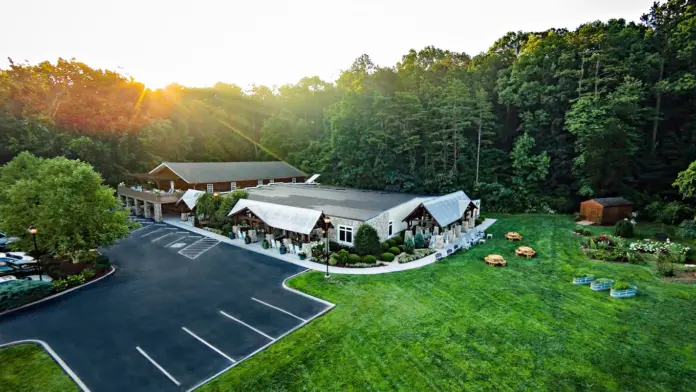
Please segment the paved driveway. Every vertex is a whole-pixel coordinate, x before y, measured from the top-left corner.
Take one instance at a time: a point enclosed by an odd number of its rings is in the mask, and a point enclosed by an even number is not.
[[[118,269],[115,274],[99,282],[37,307],[0,318],[0,343],[26,339],[37,339],[48,343],[91,391],[177,391],[190,389],[330,309],[331,304],[283,289],[282,282],[287,278],[302,271],[301,267],[205,238],[184,230],[161,224],[150,224],[106,251]]]

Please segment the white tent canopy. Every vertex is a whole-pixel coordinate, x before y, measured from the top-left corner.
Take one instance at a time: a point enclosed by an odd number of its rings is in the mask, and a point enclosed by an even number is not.
[[[189,209],[193,209],[196,206],[198,198],[199,198],[206,192],[192,189],[188,189],[183,195],[177,203],[181,202],[182,201],[186,204]]]
[[[231,216],[247,208],[260,219],[270,226],[276,228],[303,234],[310,234],[323,213],[317,210],[301,208],[245,199],[240,199],[232,210],[227,216]]]
[[[462,218],[471,201],[467,195],[462,190],[435,198],[423,203],[423,206],[438,223],[441,226],[446,226]]]

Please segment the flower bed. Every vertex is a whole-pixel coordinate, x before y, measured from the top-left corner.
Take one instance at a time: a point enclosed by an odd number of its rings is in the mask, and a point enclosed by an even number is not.
[[[572,283],[578,285],[584,285],[589,284],[595,280],[595,278],[592,274],[588,276],[578,277],[574,277]]]
[[[435,250],[431,249],[416,249],[413,254],[403,254],[399,256],[398,263],[403,264],[415,261],[427,256],[436,252]]]
[[[614,283],[614,281],[610,279],[605,278],[601,278],[591,282],[590,287],[593,291],[602,291],[611,289]]]
[[[633,297],[636,295],[637,291],[637,287],[632,285],[631,285],[626,288],[618,289],[611,288],[610,292],[610,296],[614,298],[626,298]]]
[[[368,268],[381,266],[383,264],[378,261],[376,257],[371,255],[367,255],[362,257],[356,254],[352,254],[343,248],[342,250],[331,254],[329,258],[329,265],[338,267],[351,268]],[[324,256],[320,251],[316,251],[314,257],[314,261],[324,264],[325,262]]]

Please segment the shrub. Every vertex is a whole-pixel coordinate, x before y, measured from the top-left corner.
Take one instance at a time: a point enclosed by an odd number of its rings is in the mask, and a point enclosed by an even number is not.
[[[420,259],[426,256],[436,252],[435,250],[431,249],[418,249],[420,250],[415,250],[413,254],[400,255],[399,259],[399,264],[407,263]]]
[[[617,290],[627,290],[631,287],[627,282],[623,281],[616,281],[613,286],[612,289],[616,291]]]
[[[58,280],[53,280],[52,283],[54,291],[59,292],[64,290],[68,288],[68,283],[66,280],[62,279],[56,279]]]
[[[389,239],[386,241],[390,248],[393,247],[395,247],[397,245],[395,240],[393,239]]]
[[[425,238],[423,234],[421,233],[417,233],[414,238],[414,242],[415,248],[420,249],[425,247]]]
[[[397,255],[401,253],[401,251],[398,247],[392,246],[388,251],[388,253],[393,253],[391,254]]]
[[[76,275],[71,275],[67,277],[67,282],[69,286],[76,286],[84,283],[85,279],[83,275],[81,274],[74,274]]]
[[[28,303],[36,301],[51,294],[53,287],[51,282],[28,280],[21,280],[17,281],[13,281],[0,285],[0,311],[4,311],[24,305]]]
[[[350,254],[348,258],[348,263],[351,264],[361,263],[361,258],[359,255],[355,254]]]
[[[381,249],[383,252],[387,252],[388,251],[390,247],[388,243],[386,242],[385,242],[381,244]]]
[[[657,271],[661,276],[666,277],[671,277],[675,276],[675,271],[674,266],[669,255],[665,253],[659,253],[658,255],[656,267]]]
[[[363,224],[358,229],[355,238],[355,245],[356,253],[362,256],[370,254],[378,254],[381,250],[378,233],[370,224]]]
[[[583,278],[590,278],[595,276],[595,275],[586,270],[579,270],[575,273],[574,277]]]
[[[485,218],[482,217],[482,216],[478,216],[480,217],[475,218],[475,225],[477,226],[481,224],[482,224],[485,219]]]
[[[363,263],[371,264],[375,264],[377,260],[377,259],[375,256],[371,255],[367,255],[362,258]]]
[[[396,245],[402,245],[404,243],[404,239],[400,236],[402,235],[397,235],[399,236],[394,237],[394,242],[395,240]]]
[[[338,252],[331,255],[331,258],[334,258],[338,263],[342,264],[346,264],[349,260],[350,254],[347,250],[343,249]]]
[[[614,229],[614,234],[619,237],[628,238],[633,237],[634,231],[634,226],[630,221],[626,220],[622,220],[617,222]]]
[[[311,256],[314,261],[321,261],[322,259],[325,255],[325,244],[323,243],[317,243],[311,247]]]
[[[383,261],[390,262],[394,260],[395,256],[394,254],[388,252],[382,254],[381,259]]]
[[[578,222],[579,221],[584,220],[584,216],[579,212],[575,212],[574,215],[574,221]]]
[[[330,257],[329,260],[329,264],[333,266],[337,264],[337,260],[333,257]]]
[[[575,233],[584,236],[590,236],[594,233],[592,231],[588,229],[581,225],[576,225],[576,226],[573,231]]]
[[[85,280],[89,280],[93,278],[96,274],[94,270],[89,268],[86,268],[86,269],[82,271],[82,276],[83,276]]]
[[[680,238],[685,239],[696,239],[696,220],[690,219],[688,220],[684,220],[679,226],[677,230],[677,234]]]
[[[409,239],[405,241],[404,246],[404,251],[409,254],[413,254],[415,249],[415,245],[414,240],[413,238],[409,238]]]

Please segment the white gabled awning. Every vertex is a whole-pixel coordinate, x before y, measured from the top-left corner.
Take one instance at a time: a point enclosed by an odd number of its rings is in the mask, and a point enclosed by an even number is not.
[[[227,216],[232,216],[246,209],[248,209],[260,219],[270,226],[276,228],[303,234],[310,234],[316,225],[322,215],[322,211],[295,207],[244,199],[240,199],[232,210]]]
[[[190,189],[185,192],[177,203],[182,201],[186,204],[188,208],[192,210],[196,206],[198,198],[199,198],[206,192],[192,189]]]
[[[446,226],[462,218],[463,215],[471,201],[463,191],[457,191],[457,192],[434,198],[423,203],[423,206],[438,223],[441,226]]]

